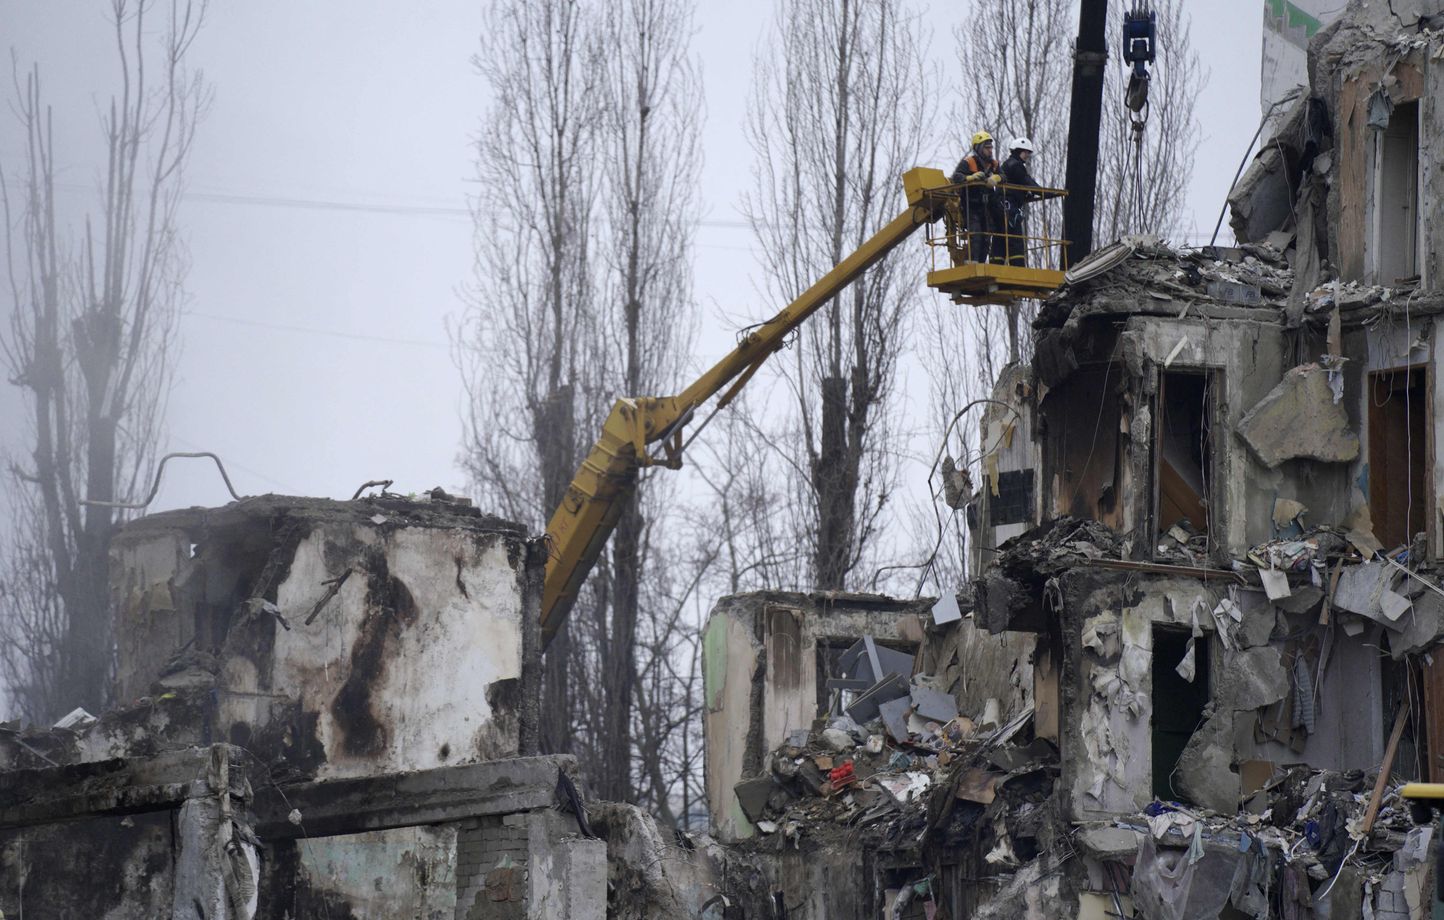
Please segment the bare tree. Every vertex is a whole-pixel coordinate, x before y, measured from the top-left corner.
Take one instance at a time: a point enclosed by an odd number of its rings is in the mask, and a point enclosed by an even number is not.
[[[604,102],[598,17],[572,0],[491,0],[475,65],[495,98],[476,141],[478,195],[475,204],[476,266],[468,313],[454,340],[467,396],[461,462],[481,500],[509,517],[540,529],[561,500],[601,415],[607,355],[597,314],[594,210],[600,178],[596,155]],[[565,624],[546,651],[541,744],[546,751],[566,751],[571,746],[569,674],[573,665],[572,630]]]
[[[1008,332],[1005,315],[988,307],[920,311],[916,356],[927,373],[929,397],[921,435],[924,450],[919,475],[926,477],[928,501],[924,506],[910,506],[903,523],[910,532],[917,564],[889,568],[893,572],[911,577],[910,581],[893,580],[896,589],[914,594],[954,592],[969,575],[968,533],[964,511],[949,506],[945,501],[944,466],[964,471],[972,483],[982,483],[979,421],[983,418],[980,401],[989,398],[1007,355]]]
[[[778,7],[771,47],[758,59],[747,133],[755,154],[755,187],[743,206],[763,255],[767,290],[782,303],[789,302],[893,216],[899,207],[898,176],[916,163],[931,117],[921,21],[905,0],[784,0]],[[819,589],[845,588],[857,563],[871,551],[896,480],[894,399],[898,357],[906,340],[909,308],[917,299],[921,252],[885,259],[831,302],[799,335],[790,365],[781,368],[796,407],[785,431],[769,444],[790,484],[793,539],[809,549],[805,577]]]
[[[716,597],[748,590],[795,588],[807,563],[805,551],[792,539],[785,498],[786,484],[776,471],[782,462],[766,446],[769,436],[758,424],[764,413],[754,394],[743,393],[711,426],[708,437],[692,448],[692,470],[698,481],[697,495],[702,496],[689,511],[694,522],[692,538],[701,546],[716,546],[716,559],[699,552],[693,555],[707,563],[707,596]]]
[[[605,110],[600,151],[604,174],[602,206],[607,261],[604,300],[614,367],[620,371],[610,381],[620,395],[642,396],[676,391],[693,336],[691,274],[692,239],[696,224],[701,92],[696,68],[689,51],[693,14],[692,0],[618,0],[607,7],[602,29],[608,53],[604,70]],[[672,715],[675,684],[661,677],[674,671],[674,649],[656,620],[674,627],[681,610],[655,590],[658,580],[652,569],[667,542],[651,538],[665,523],[662,483],[651,481],[625,499],[611,545],[609,606],[598,606],[594,642],[600,679],[590,684],[600,696],[598,793],[617,800],[633,799],[633,712],[637,703],[649,730]],[[656,747],[638,749],[638,763],[655,770]],[[641,633],[651,633],[646,656],[638,657]],[[665,811],[669,804],[660,796],[655,803]]]
[[[132,500],[138,483],[148,480],[172,369],[170,361],[187,265],[177,217],[185,165],[210,93],[200,73],[187,67],[187,58],[204,18],[205,3],[191,0],[111,0],[119,87],[100,117],[106,161],[96,203],[87,210],[77,239],[55,198],[56,148],[53,111],[47,103],[38,66],[16,80],[16,111],[26,146],[14,171],[0,163],[12,321],[2,343],[12,383],[22,389],[28,417],[27,453],[7,457],[20,505],[0,589],[0,665],[15,701],[32,718],[48,718],[76,704],[99,712],[109,701],[113,651],[108,592],[108,543],[122,516],[107,503]]]
[[[463,462],[481,498],[509,515],[540,528],[560,502],[607,409],[618,396],[651,395],[675,389],[691,338],[691,242],[695,225],[700,89],[689,51],[693,5],[682,0],[626,0],[608,5],[494,0],[477,66],[497,98],[478,141],[477,284],[458,352],[469,396]],[[674,667],[675,643],[653,639],[676,615],[651,571],[665,548],[653,535],[664,522],[662,484],[650,481],[625,503],[608,554],[599,560],[578,603],[547,651],[542,745],[547,750],[573,750],[585,756],[591,781],[604,798],[636,799],[641,769],[634,762],[638,722],[677,708],[676,685],[656,676]],[[667,807],[665,783],[645,781],[659,810]]]

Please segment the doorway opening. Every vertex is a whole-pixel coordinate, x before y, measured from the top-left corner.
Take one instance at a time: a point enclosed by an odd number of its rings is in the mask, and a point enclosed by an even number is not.
[[[1428,389],[1425,368],[1411,367],[1374,372],[1368,375],[1368,436],[1369,504],[1375,535],[1387,550],[1409,543],[1416,534],[1427,529],[1428,487]]]
[[[1378,284],[1391,285],[1418,275],[1417,257],[1419,200],[1418,178],[1419,164],[1419,107],[1417,101],[1396,104],[1381,139],[1378,179],[1377,215],[1378,239],[1377,258]]]
[[[1204,709],[1209,700],[1209,644],[1206,635],[1192,641],[1193,678],[1191,682],[1178,672],[1188,653],[1192,633],[1186,628],[1156,625],[1153,630],[1151,755],[1153,795],[1162,801],[1180,801],[1182,797],[1176,786],[1175,772],[1184,749],[1190,738],[1203,720]]]
[[[1187,537],[1179,542],[1189,545],[1191,537],[1202,536],[1201,545],[1207,551],[1212,520],[1210,500],[1213,493],[1212,394],[1212,375],[1206,371],[1162,372],[1159,383],[1155,455],[1155,506],[1156,538],[1160,539],[1176,527]]]

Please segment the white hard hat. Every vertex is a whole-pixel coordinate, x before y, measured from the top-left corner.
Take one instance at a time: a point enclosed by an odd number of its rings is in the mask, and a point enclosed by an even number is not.
[[[1026,137],[1018,137],[1013,140],[1010,146],[1009,150],[1024,150],[1033,153],[1034,149],[1032,142]]]

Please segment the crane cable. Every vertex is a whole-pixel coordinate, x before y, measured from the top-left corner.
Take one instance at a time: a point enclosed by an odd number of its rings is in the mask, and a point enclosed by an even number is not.
[[[1143,133],[1148,121],[1149,106],[1148,95],[1151,78],[1147,68],[1156,60],[1156,13],[1145,4],[1126,11],[1122,24],[1123,56],[1124,62],[1133,66],[1125,92],[1124,104],[1128,111],[1134,145],[1132,194],[1133,204],[1133,227],[1141,230],[1144,222],[1142,165],[1143,153]]]
[[[1143,229],[1144,218],[1142,158],[1143,154],[1144,130],[1146,126],[1148,106],[1145,101],[1141,116],[1137,113],[1130,113],[1131,130],[1134,144],[1133,162],[1133,227],[1139,230]]]

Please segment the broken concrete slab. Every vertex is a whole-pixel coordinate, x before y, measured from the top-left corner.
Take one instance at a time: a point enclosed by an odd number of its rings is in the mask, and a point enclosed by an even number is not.
[[[738,803],[749,821],[756,823],[767,815],[767,804],[775,785],[771,777],[764,775],[738,782],[734,788]]]
[[[846,714],[859,725],[863,725],[880,716],[880,705],[891,700],[909,697],[909,686],[906,677],[892,672],[886,676],[859,696],[846,710]]]
[[[1368,618],[1395,632],[1403,631],[1409,624],[1405,613],[1409,606],[1409,599],[1391,588],[1400,575],[1395,568],[1381,558],[1361,565],[1344,568],[1333,601],[1334,607]]]
[[[911,700],[914,711],[921,718],[944,724],[957,717],[959,713],[956,700],[951,694],[945,693],[914,683],[911,689]]]
[[[1362,565],[1346,567],[1342,570],[1333,600],[1335,608],[1367,616],[1378,614],[1379,598],[1393,572],[1383,561],[1372,561]]]
[[[910,705],[910,699],[906,696],[883,703],[879,708],[883,723],[889,735],[899,744],[909,743],[910,737],[907,722],[907,711]]]
[[[1397,623],[1413,604],[1408,597],[1389,589],[1385,589],[1380,595],[1380,611],[1387,620],[1392,622]]]
[[[1293,588],[1291,596],[1276,601],[1275,605],[1286,613],[1303,614],[1313,610],[1323,598],[1324,594],[1322,589],[1311,584],[1306,584]]]
[[[1237,811],[1241,792],[1240,776],[1232,770],[1234,715],[1231,709],[1221,708],[1191,736],[1179,760],[1175,776],[1177,788],[1191,800],[1202,806],[1224,814],[1232,814]]]
[[[1289,459],[1308,459],[1323,462],[1350,462],[1358,458],[1360,448],[1358,436],[1350,427],[1346,409],[1342,403],[1335,403],[1328,381],[1328,372],[1318,365],[1309,364],[1293,368],[1286,373],[1282,381],[1239,421],[1236,431],[1266,466],[1274,469]]]
[[[1121,857],[1130,857],[1137,853],[1142,836],[1140,832],[1131,828],[1107,825],[1101,826],[1087,827],[1079,831],[1075,839],[1082,849],[1097,858],[1104,859],[1117,859]]]
[[[836,728],[829,728],[821,732],[819,737],[822,744],[831,750],[838,752],[850,750],[855,746],[854,739],[850,733]]]
[[[1413,601],[1412,610],[1403,616],[1397,624],[1403,630],[1388,635],[1389,646],[1392,657],[1397,661],[1408,654],[1420,653],[1434,646],[1444,628],[1444,598],[1427,591]]]
[[[1267,646],[1239,650],[1222,670],[1214,697],[1219,710],[1252,710],[1277,702],[1289,692],[1290,685],[1287,671],[1283,668],[1279,649]]]
[[[1253,610],[1246,611],[1234,635],[1240,649],[1247,649],[1267,645],[1275,630],[1278,616],[1269,604],[1265,604]]]

